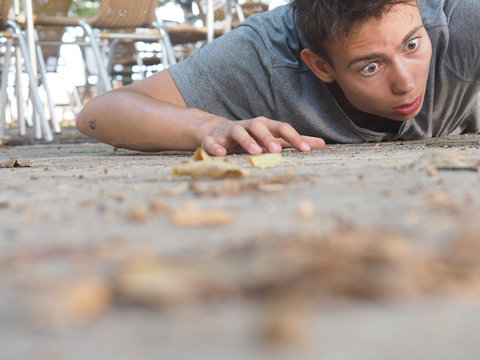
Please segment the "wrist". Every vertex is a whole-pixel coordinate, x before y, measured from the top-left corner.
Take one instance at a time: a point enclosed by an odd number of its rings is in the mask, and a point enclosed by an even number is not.
[[[199,110],[194,110],[200,112],[199,114],[193,114],[193,117],[199,121],[192,122],[191,130],[190,130],[196,147],[200,147],[202,144],[205,138],[214,134],[216,129],[227,123],[232,121],[225,118]]]

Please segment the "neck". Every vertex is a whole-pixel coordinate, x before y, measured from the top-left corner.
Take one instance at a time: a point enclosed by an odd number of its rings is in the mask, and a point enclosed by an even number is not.
[[[374,115],[363,112],[352,105],[345,96],[337,82],[328,83],[329,90],[335,99],[337,103],[350,120],[358,126],[367,129],[378,132],[384,132],[397,133],[402,123],[398,121],[387,119]]]

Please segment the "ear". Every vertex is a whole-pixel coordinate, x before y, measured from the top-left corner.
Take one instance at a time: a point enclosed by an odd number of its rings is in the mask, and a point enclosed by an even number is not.
[[[301,53],[301,58],[306,64],[314,73],[320,79],[325,82],[330,83],[335,81],[335,72],[331,65],[322,57],[318,55],[310,49],[304,49]]]

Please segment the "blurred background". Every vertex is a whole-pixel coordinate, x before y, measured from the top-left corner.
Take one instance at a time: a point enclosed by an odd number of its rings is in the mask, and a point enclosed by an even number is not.
[[[269,10],[286,2],[286,0],[145,0],[133,2],[114,0],[30,0],[33,14],[31,31],[29,27],[28,4],[25,0],[2,0],[1,4],[4,14],[0,14],[0,29],[5,29],[0,34],[0,61],[2,102],[1,106],[0,139],[4,136],[5,129],[18,128],[19,135],[26,135],[30,127],[34,129],[34,138],[52,140],[54,133],[61,133],[61,126],[72,125],[81,108],[90,98],[110,89],[138,81],[185,59],[202,46],[232,29],[251,15]],[[21,38],[27,43],[28,51],[22,49]]]

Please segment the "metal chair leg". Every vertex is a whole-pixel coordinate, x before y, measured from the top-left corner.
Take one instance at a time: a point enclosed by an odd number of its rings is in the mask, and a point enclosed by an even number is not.
[[[38,64],[44,87],[47,98],[48,107],[49,109],[52,126],[55,133],[60,133],[61,131],[60,125],[57,119],[55,111],[55,106],[53,98],[48,84],[46,66],[44,61],[43,54],[41,47],[38,43],[38,36],[35,30],[36,49],[37,57]]]
[[[90,45],[92,49],[95,60],[96,61],[99,73],[99,77],[102,83],[104,91],[108,91],[112,89],[111,82],[108,75],[104,60],[102,58],[101,51],[96,38],[93,33],[93,30],[89,24],[84,20],[80,20],[80,24],[84,31],[90,39]]]
[[[73,110],[76,116],[82,107],[82,104],[78,90],[71,76],[71,70],[69,66],[67,61],[62,57],[60,57],[59,60],[59,64],[63,63],[63,67],[64,65],[67,70],[67,73],[68,79],[72,89],[72,93],[74,104],[72,104]]]
[[[118,39],[114,39],[111,43],[109,48],[107,64],[107,72],[108,74],[112,74],[113,72],[113,66],[115,50],[118,44],[119,44],[119,40]]]
[[[4,131],[6,124],[6,108],[7,98],[8,76],[13,43],[13,39],[7,39],[6,47],[6,51],[4,57],[4,63],[2,67],[1,79],[0,102],[0,140],[4,135]]]
[[[245,15],[243,10],[240,4],[239,4],[237,0],[235,3],[235,7],[237,15],[239,22],[241,22],[245,21]]]
[[[9,19],[8,24],[14,31],[17,37],[18,42],[24,59],[25,67],[29,78],[30,86],[30,92],[34,106],[37,111],[39,117],[40,125],[36,122],[34,129],[34,134],[35,138],[40,139],[43,131],[43,136],[46,141],[52,141],[53,137],[52,132],[44,113],[43,104],[41,100],[39,95],[34,73],[31,66],[31,62],[26,42],[20,29],[18,25]]]
[[[146,72],[144,63],[142,59],[137,52],[136,55],[136,61],[137,65],[139,68],[139,72],[140,80],[141,80],[145,79],[146,75]]]
[[[24,101],[22,92],[23,86],[21,58],[21,51],[17,48],[15,49],[16,55],[16,62],[15,85],[15,94],[16,96],[18,133],[21,137],[26,135],[26,121],[29,121],[29,126],[33,126],[33,123],[31,123],[31,119],[28,117],[24,107]]]
[[[66,81],[71,88],[72,96],[69,96],[69,102],[71,106],[73,112],[76,117],[82,106],[79,93],[77,88],[72,77],[72,72],[67,61],[60,55],[58,59],[58,68],[64,68],[66,71],[58,71],[58,72],[62,79]]]
[[[166,51],[167,65],[172,65],[176,63],[177,62],[175,56],[174,50],[170,40],[170,38],[167,32],[164,28],[161,21],[157,15],[157,20],[153,24],[163,38],[162,42],[165,46]]]

